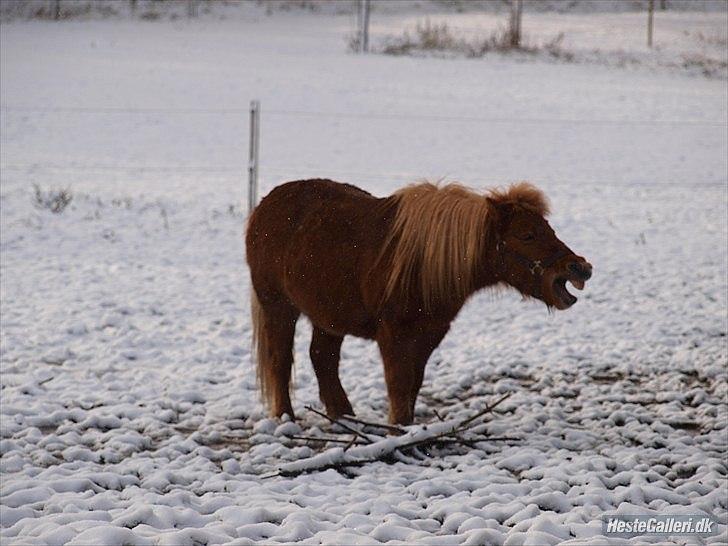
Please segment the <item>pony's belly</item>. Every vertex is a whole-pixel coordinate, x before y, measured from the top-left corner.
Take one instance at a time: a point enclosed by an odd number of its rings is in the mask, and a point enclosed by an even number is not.
[[[313,324],[331,334],[342,337],[346,335],[350,335],[366,339],[374,339],[376,331],[372,324],[367,322],[359,323],[352,321],[346,321],[348,322],[325,320],[325,317],[317,317],[313,318],[304,312]]]
[[[319,292],[303,290],[298,286],[296,290],[286,290],[288,297],[301,312],[308,317],[312,324],[330,333],[338,336],[351,335],[368,339],[373,339],[376,332],[376,320],[364,311],[364,306],[357,295],[335,292]]]

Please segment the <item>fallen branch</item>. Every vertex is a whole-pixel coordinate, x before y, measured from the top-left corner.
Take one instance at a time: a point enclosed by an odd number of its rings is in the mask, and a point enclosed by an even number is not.
[[[483,425],[476,421],[494,410],[497,406],[510,397],[512,393],[508,393],[475,414],[465,419],[455,419],[406,429],[397,427],[403,433],[398,436],[392,436],[374,441],[362,432],[307,406],[309,410],[324,417],[333,424],[338,425],[356,435],[350,441],[342,442],[347,444],[345,448],[338,447],[327,450],[312,457],[284,464],[274,473],[262,477],[266,478],[277,476],[291,477],[305,473],[318,472],[333,468],[340,468],[358,466],[377,461],[395,460],[420,447],[459,444],[473,447],[478,441],[513,441],[519,439],[510,437],[464,437],[463,433],[472,432]],[[352,440],[363,439],[365,446],[360,442],[354,448]],[[310,439],[322,440],[312,436]],[[380,425],[363,423],[370,426]]]
[[[344,448],[345,453],[347,451],[353,446],[357,444],[359,444],[360,443],[355,440],[357,440],[357,436],[354,435]]]
[[[359,437],[363,440],[368,444],[375,442],[366,435],[360,431],[343,423],[336,419],[331,418],[326,414],[315,409],[310,406],[305,406],[305,410],[306,409],[323,417],[329,421],[333,424],[338,425]]]
[[[469,418],[462,422],[463,427],[467,425],[488,413],[490,413],[500,404],[507,399],[514,393],[508,392],[492,404],[488,405],[481,411]]]
[[[334,443],[338,443],[356,445],[368,445],[367,443],[359,440],[358,441],[356,435],[350,440],[343,440],[339,438],[330,437],[322,436],[321,437],[315,436],[296,435],[287,436],[285,437],[292,439],[310,441],[315,441],[324,443],[329,442]]]
[[[390,431],[401,435],[406,433],[406,429],[395,425],[366,421],[347,415],[345,415],[340,418],[342,419],[363,425]]]

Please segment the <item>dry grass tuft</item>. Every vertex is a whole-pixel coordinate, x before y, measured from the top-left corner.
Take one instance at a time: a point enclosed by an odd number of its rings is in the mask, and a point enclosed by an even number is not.
[[[50,189],[44,192],[38,184],[33,184],[34,192],[33,202],[36,207],[43,210],[48,210],[55,214],[60,214],[66,209],[73,199],[73,195],[69,189]]]

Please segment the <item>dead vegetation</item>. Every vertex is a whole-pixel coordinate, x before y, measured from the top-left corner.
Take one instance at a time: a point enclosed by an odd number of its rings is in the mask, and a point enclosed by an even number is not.
[[[507,393],[476,413],[464,418],[436,422],[418,427],[405,427],[365,421],[347,416],[337,419],[329,417],[324,413],[308,406],[306,409],[329,421],[334,428],[328,436],[317,436],[295,435],[288,438],[312,444],[332,443],[344,446],[318,453],[312,457],[282,464],[275,473],[262,476],[266,478],[278,476],[291,477],[306,473],[319,472],[333,468],[340,472],[349,467],[358,467],[374,462],[421,461],[436,454],[435,449],[450,446],[475,447],[477,442],[507,441],[511,443],[520,439],[511,437],[496,437],[487,435],[487,424],[482,421],[488,415],[492,415],[496,407],[510,397],[512,393]]]
[[[692,54],[682,54],[682,67],[688,69],[696,69],[702,73],[705,77],[718,77],[726,72],[728,68],[728,61],[713,58],[701,53],[694,53]]]
[[[682,70],[709,78],[725,78],[728,71],[728,62],[723,56],[703,51],[678,54],[673,57],[667,56],[657,47],[649,53],[640,54],[623,50],[605,51],[598,49],[575,52],[564,47],[564,34],[560,33],[550,39],[538,42],[520,35],[519,40],[514,40],[510,29],[502,27],[488,34],[471,33],[465,36],[456,32],[444,22],[436,23],[426,20],[417,24],[414,30],[405,30],[402,34],[386,36],[372,48],[372,52],[395,56],[420,56],[481,58],[490,54],[517,55],[524,57],[537,57],[571,63],[586,63],[620,67],[657,66]],[[699,32],[693,35],[700,44],[725,49],[726,38],[721,35],[705,35]],[[358,51],[358,35],[350,37],[349,46],[352,51]]]
[[[69,189],[50,189],[45,191],[37,184],[33,184],[34,191],[33,202],[37,209],[48,210],[55,214],[59,214],[63,212],[73,200],[73,195]]]
[[[426,19],[424,23],[418,23],[413,34],[405,30],[401,36],[392,36],[385,38],[378,52],[388,55],[412,55],[434,53],[454,55],[460,55],[471,58],[479,58],[491,53],[521,53],[533,55],[540,54],[545,54],[550,57],[568,61],[574,61],[574,55],[563,49],[562,43],[564,37],[563,32],[548,42],[537,44],[521,39],[518,45],[514,45],[510,30],[500,28],[485,36],[480,36],[469,39],[455,36],[446,23],[433,23]],[[350,42],[350,47],[355,47],[356,43]]]

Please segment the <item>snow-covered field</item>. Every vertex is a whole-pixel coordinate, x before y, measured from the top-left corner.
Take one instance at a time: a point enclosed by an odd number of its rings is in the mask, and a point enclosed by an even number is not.
[[[728,94],[725,81],[669,71],[523,61],[500,57],[472,60],[348,55],[349,16],[251,11],[227,20],[16,22],[0,25],[0,258],[1,319],[0,538],[3,544],[379,544],[587,544],[624,543],[602,536],[600,517],[607,513],[712,515],[721,522],[713,543],[728,543],[728,281]],[[554,203],[552,223],[560,237],[595,266],[595,274],[573,309],[549,315],[541,303],[521,301],[515,293],[477,295],[465,308],[429,364],[417,409],[417,423],[468,415],[502,393],[513,392],[490,422],[489,433],[520,440],[478,443],[477,448],[445,450],[424,461],[407,461],[283,478],[262,478],[284,463],[308,457],[325,448],[284,436],[328,432],[326,421],[302,409],[319,401],[307,351],[310,327],[302,320],[296,340],[296,424],[267,420],[258,398],[250,355],[249,282],[242,244],[249,99],[262,101],[261,168],[262,194],[283,180],[325,175],[385,195],[415,177],[449,177],[479,188],[527,178],[543,188]],[[351,338],[344,343],[341,379],[360,417],[381,421],[387,416],[383,374],[375,345]],[[35,207],[33,183],[43,192],[69,187],[74,199],[60,215]],[[685,537],[642,537],[634,542],[685,543]],[[710,22],[725,35],[725,13]]]

